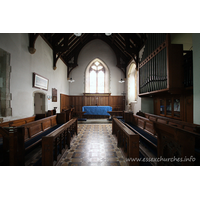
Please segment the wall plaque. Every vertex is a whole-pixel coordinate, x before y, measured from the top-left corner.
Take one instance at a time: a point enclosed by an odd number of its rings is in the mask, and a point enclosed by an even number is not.
[[[53,88],[52,89],[52,102],[57,102],[57,89]]]

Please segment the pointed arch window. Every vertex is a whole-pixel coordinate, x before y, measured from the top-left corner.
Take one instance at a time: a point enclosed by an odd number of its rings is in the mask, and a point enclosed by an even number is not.
[[[97,61],[95,62],[91,65],[89,72],[90,70],[90,93],[104,93],[104,74],[105,70],[103,66]]]
[[[86,79],[85,86],[85,92],[88,93],[108,93],[109,91],[109,72],[108,68],[100,59],[96,58],[90,63],[86,69],[86,74],[85,81]]]
[[[128,101],[129,103],[132,102],[136,101],[137,97],[137,75],[136,64],[134,63],[132,63],[129,69],[128,74]]]

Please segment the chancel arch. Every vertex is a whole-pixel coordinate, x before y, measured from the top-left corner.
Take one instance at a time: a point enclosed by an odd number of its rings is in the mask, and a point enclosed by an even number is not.
[[[110,91],[110,86],[109,73],[109,69],[107,66],[101,59],[97,58],[93,60],[92,60],[87,67],[85,73],[85,93],[109,93]]]

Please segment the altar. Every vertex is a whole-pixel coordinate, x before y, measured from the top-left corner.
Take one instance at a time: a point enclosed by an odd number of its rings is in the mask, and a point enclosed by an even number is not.
[[[83,112],[85,112],[84,115],[101,115],[110,116],[110,113],[109,115],[108,111],[112,111],[112,107],[110,106],[83,106],[82,109]]]

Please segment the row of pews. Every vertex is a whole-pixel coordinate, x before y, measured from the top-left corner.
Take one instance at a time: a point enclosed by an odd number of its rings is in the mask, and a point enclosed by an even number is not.
[[[56,165],[63,154],[65,150],[70,148],[70,142],[72,141],[73,137],[77,135],[77,118],[72,118],[72,111],[67,110],[63,110],[62,112],[57,114],[46,117],[46,114],[42,119],[41,115],[37,115],[32,117],[15,120],[7,122],[0,124],[0,133],[2,142],[1,142],[0,146],[2,162],[2,165],[9,166],[21,166],[25,165],[25,156],[39,144],[42,145],[42,156],[40,162],[41,165],[48,166]]]
[[[200,136],[199,125],[197,125],[168,118],[164,118],[159,116],[146,113],[138,113],[135,116],[132,112],[128,112],[124,111],[124,119],[120,119],[114,118],[112,124],[112,133],[116,136],[118,144],[125,156],[129,165],[170,165],[174,166],[185,165],[200,165],[200,142],[199,144]],[[136,138],[134,144],[130,141],[135,137],[139,135],[139,139],[137,142]],[[134,149],[135,153],[131,153]],[[136,146],[139,148],[135,150]]]

